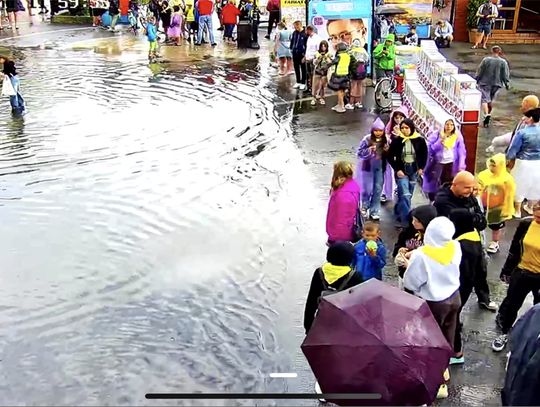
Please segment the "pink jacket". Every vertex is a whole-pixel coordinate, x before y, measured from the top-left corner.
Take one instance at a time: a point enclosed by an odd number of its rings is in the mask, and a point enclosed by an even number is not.
[[[360,188],[354,179],[349,179],[339,188],[331,193],[328,208],[326,223],[326,229],[328,236],[328,241],[333,242],[341,240],[350,241],[354,239],[353,233],[353,229],[360,198]]]

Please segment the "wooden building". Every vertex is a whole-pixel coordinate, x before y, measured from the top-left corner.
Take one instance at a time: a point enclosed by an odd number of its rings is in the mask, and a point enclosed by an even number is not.
[[[509,43],[521,43],[540,44],[540,0],[501,0],[499,8],[499,16],[495,22],[492,41],[500,44]],[[456,41],[469,41],[469,34],[466,25],[467,8],[468,0],[455,0],[453,22]]]

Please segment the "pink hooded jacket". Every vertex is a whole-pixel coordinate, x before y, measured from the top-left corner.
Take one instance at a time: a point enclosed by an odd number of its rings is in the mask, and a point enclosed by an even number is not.
[[[353,233],[353,228],[360,200],[360,188],[355,180],[351,178],[346,181],[341,187],[336,190],[332,191],[329,202],[326,223],[326,229],[328,236],[328,241],[333,242],[342,240],[351,242],[354,238]]]
[[[391,113],[389,121],[386,126],[385,131],[386,135],[391,141],[396,135],[393,134],[393,127],[395,126],[394,119],[394,115],[398,112],[402,114],[407,118],[409,117],[409,112],[407,108],[403,105],[402,105]]]

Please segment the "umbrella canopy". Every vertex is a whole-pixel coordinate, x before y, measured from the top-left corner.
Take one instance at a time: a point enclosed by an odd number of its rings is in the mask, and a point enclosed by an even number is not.
[[[452,351],[425,301],[375,279],[370,280],[343,292],[323,297],[314,323],[302,345],[302,349],[324,393],[379,393],[383,397],[379,400],[327,400],[339,405],[415,405],[430,404],[435,398],[439,387],[443,382],[443,372],[448,366]]]
[[[408,12],[404,9],[398,6],[393,5],[389,4],[391,5],[382,5],[377,7],[376,12],[377,15],[391,15],[408,14]]]

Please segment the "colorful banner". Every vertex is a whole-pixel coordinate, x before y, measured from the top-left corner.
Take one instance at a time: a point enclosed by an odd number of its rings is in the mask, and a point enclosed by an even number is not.
[[[432,21],[433,0],[377,0],[376,12],[379,10],[395,11],[393,18],[397,35],[402,36],[408,34],[411,25],[415,25],[417,34],[419,38],[429,38]]]
[[[371,1],[347,0],[310,0],[309,4],[308,23],[316,28],[318,34],[322,39],[327,39],[333,49],[340,42],[345,42],[350,45],[354,39],[360,39],[362,44],[370,54],[371,50],[371,35],[372,13]]]
[[[282,20],[286,23],[288,27],[292,27],[292,24],[296,21],[301,21],[305,26],[306,20],[306,0],[280,0],[281,10],[281,14]]]

